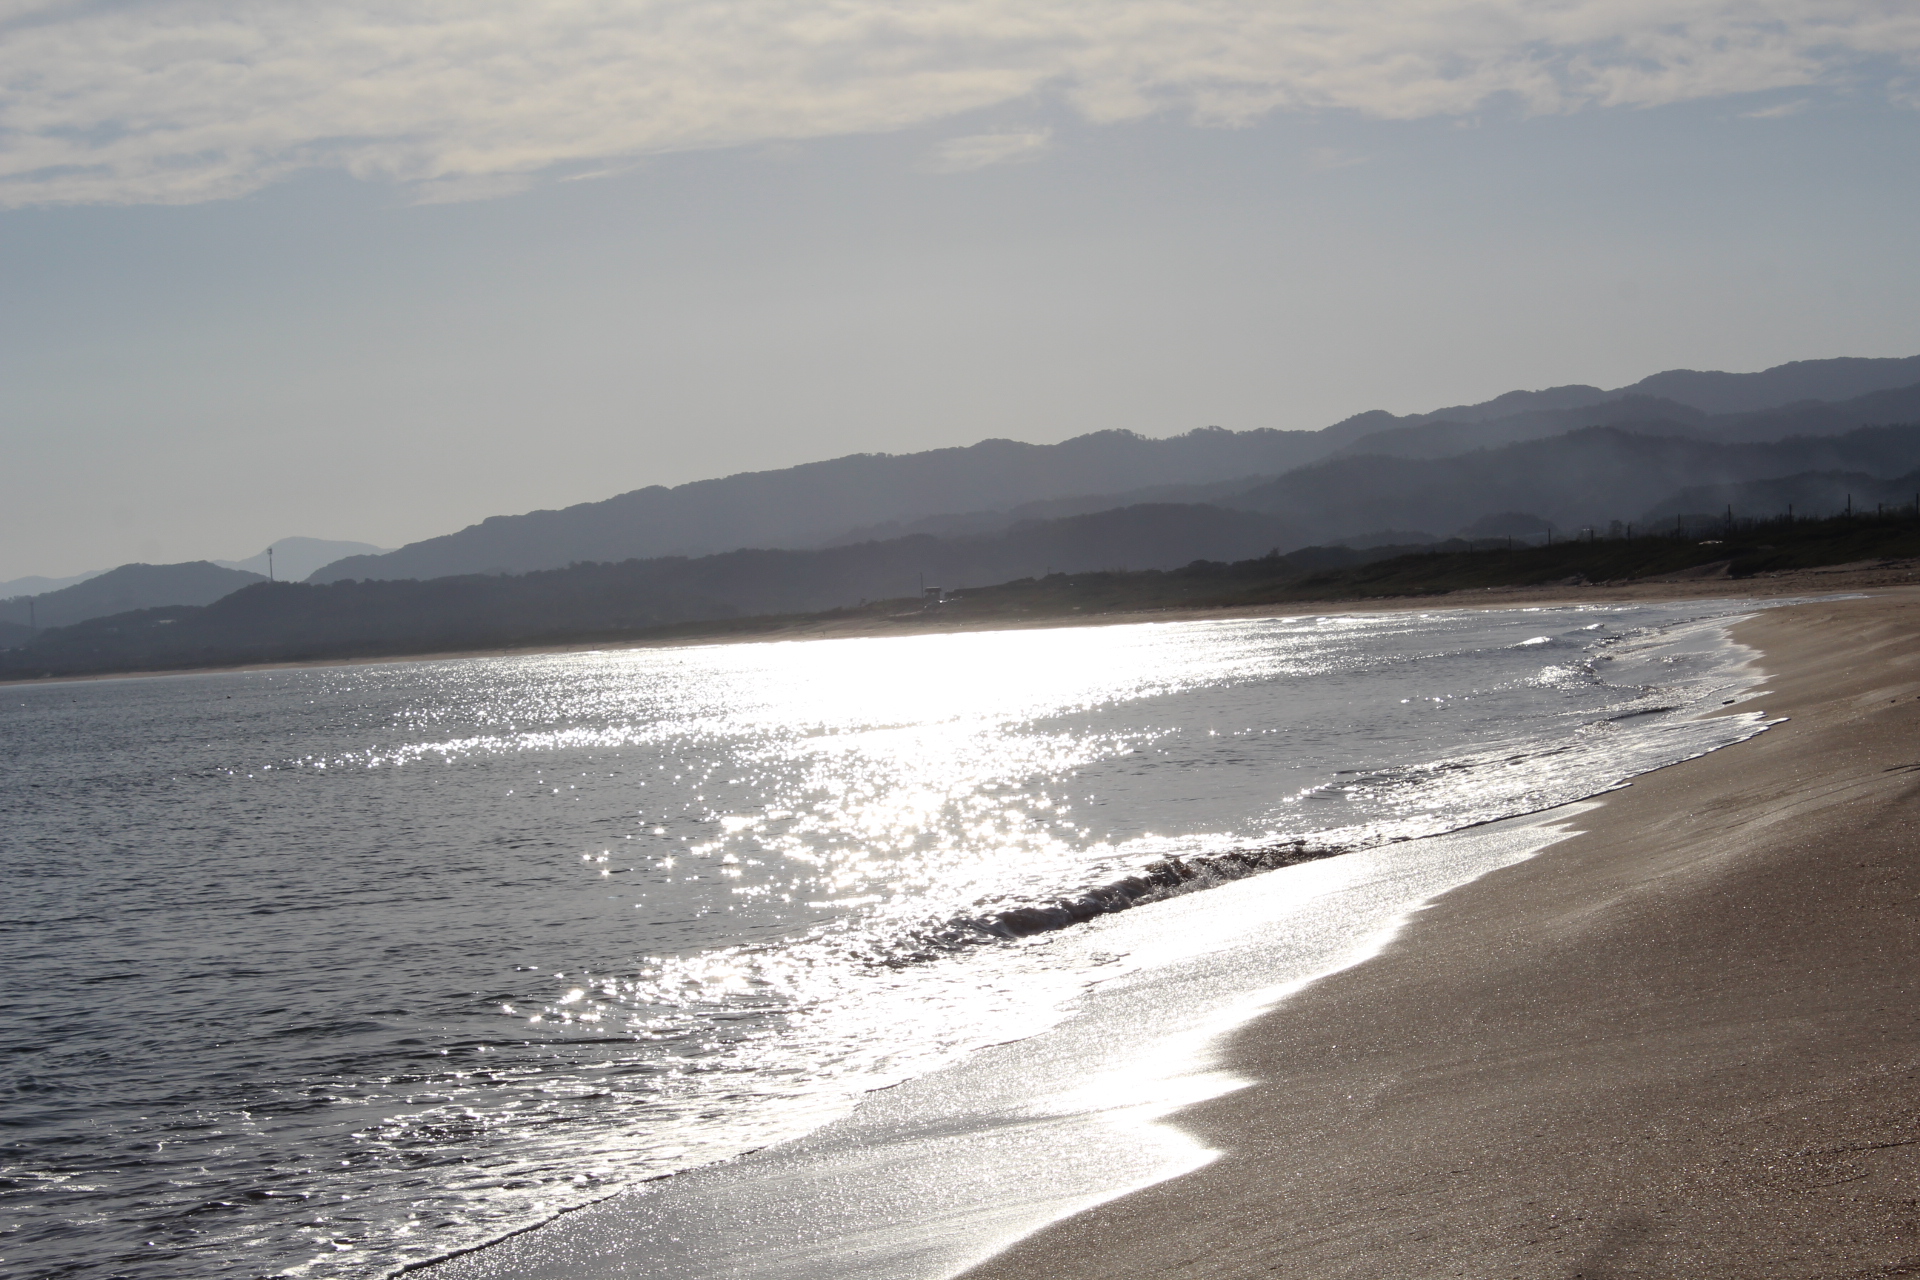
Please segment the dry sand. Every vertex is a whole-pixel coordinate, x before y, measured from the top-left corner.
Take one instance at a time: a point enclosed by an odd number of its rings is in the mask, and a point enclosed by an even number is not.
[[[1585,833],[1438,900],[1379,958],[1315,985],[1230,1039],[1226,1064],[1259,1084],[1175,1117],[1224,1153],[1212,1166],[1061,1222],[969,1273],[971,1280],[1273,1277],[1869,1277],[1920,1273],[1920,591],[1907,587],[1873,598],[1777,609],[1741,625],[1737,637],[1762,649],[1771,692],[1755,705],[1791,720],[1744,744],[1646,776],[1580,820]]]

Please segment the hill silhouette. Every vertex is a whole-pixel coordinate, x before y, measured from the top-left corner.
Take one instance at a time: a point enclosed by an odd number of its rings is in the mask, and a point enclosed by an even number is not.
[[[0,621],[24,628],[32,618],[41,628],[61,627],[103,616],[166,605],[200,605],[210,603],[248,584],[264,580],[263,575],[220,567],[205,561],[166,565],[128,564],[87,579],[75,585],[31,597],[17,597],[0,601]]]
[[[1185,484],[1280,472],[1321,454],[1315,432],[1201,430],[1157,441],[1120,431],[1101,432],[1046,447],[1004,440],[908,455],[858,455],[771,472],[748,473],[669,488],[657,486],[568,509],[489,519],[457,533],[409,545],[387,555],[351,557],[329,565],[308,579],[317,583],[353,578],[425,578],[463,573],[513,573],[577,562],[701,554],[729,548],[787,548],[825,545],[857,527],[951,512],[968,512],[1081,493],[1117,494],[1155,484]]]
[[[1804,401],[1847,401],[1872,392],[1920,384],[1920,356],[1901,358],[1861,358],[1849,357],[1789,362],[1751,375],[1677,369],[1658,373],[1624,388],[1620,392],[1672,399],[1714,415],[1746,413]]]
[[[1320,542],[1386,526],[1450,532],[1496,512],[1525,512],[1567,529],[1640,518],[1681,489],[1748,482],[1817,471],[1855,471],[1875,476],[1901,476],[1920,465],[1920,424],[1857,429],[1840,435],[1737,444],[1598,426],[1553,437],[1438,460],[1349,455],[1296,470],[1238,496],[1236,504],[1284,515]]]
[[[39,595],[58,590],[99,576],[107,570],[94,570],[62,577],[49,577],[42,575],[29,575],[0,583],[0,600],[18,597]]]
[[[1804,401],[1765,410],[1713,415],[1673,400],[1635,394],[1619,396],[1577,409],[1539,409],[1490,420],[1472,421],[1443,419],[1393,427],[1357,438],[1341,448],[1336,456],[1353,455],[1440,457],[1550,436],[1593,425],[1624,425],[1640,431],[1730,442],[1760,442],[1795,436],[1834,434],[1862,426],[1920,419],[1920,384],[1874,392],[1839,402]]]
[[[273,576],[282,580],[299,581],[334,561],[353,555],[383,554],[384,549],[368,543],[303,537],[287,537],[270,544]],[[270,566],[268,548],[251,557],[235,561],[213,561],[224,568],[239,569],[266,577]]]
[[[907,455],[857,455],[775,471],[751,472],[669,488],[656,486],[561,510],[493,517],[455,533],[414,543],[382,556],[352,556],[323,567],[308,580],[423,578],[470,573],[515,573],[578,562],[704,554],[734,548],[801,548],[825,546],[869,533],[903,533],[930,519],[929,532],[985,532],[1018,517],[1006,514],[1027,504],[1075,499],[1087,511],[1090,495],[1112,495],[1114,506],[1143,499],[1153,487],[1245,483],[1307,465],[1383,431],[1447,422],[1496,424],[1493,435],[1461,437],[1437,452],[1455,452],[1602,423],[1632,422],[1678,433],[1725,413],[1783,404],[1787,399],[1839,400],[1920,381],[1920,359],[1803,361],[1748,375],[1672,370],[1612,391],[1583,386],[1510,393],[1480,404],[1400,417],[1374,410],[1320,431],[1203,429],[1168,439],[1150,439],[1121,431],[1100,432],[1048,446],[1001,440]],[[1764,428],[1781,434],[1842,429],[1911,415],[1858,416],[1843,407],[1826,427],[1781,420]]]
[[[1334,456],[1384,456],[1414,458],[1439,458],[1562,434],[1585,427],[1630,424],[1664,434],[1707,435],[1712,416],[1677,401],[1634,394],[1615,397],[1576,408],[1539,408],[1491,419],[1437,419],[1394,426],[1356,438],[1339,449]]]
[[[947,539],[925,535],[823,550],[741,550],[697,558],[674,557],[587,564],[510,576],[466,575],[423,580],[349,580],[327,584],[256,583],[205,606],[154,608],[94,619],[43,634],[32,646],[0,653],[0,670],[18,673],[143,669],[539,643],[555,638],[619,633],[689,621],[813,612],[871,599],[908,597],[917,608],[924,588],[975,587],[1067,569],[1135,570],[1256,557],[1294,536],[1284,518],[1201,505],[1145,505],[1053,521],[1031,522],[995,535]],[[1342,551],[1334,559],[1380,554]]]
[[[1920,503],[1920,469],[1887,479],[1858,471],[1816,471],[1758,480],[1688,487],[1673,494],[1643,513],[1649,526],[1684,516],[1713,518],[1728,514],[1737,519],[1767,518],[1790,510],[1799,517],[1829,517],[1849,511],[1865,515],[1881,508],[1908,508]]]
[[[1920,510],[1909,508],[1828,520],[1712,521],[1708,540],[1690,525],[1647,536],[1565,540],[1542,546],[1506,546],[1504,537],[1471,544],[1456,538],[1430,547],[1312,548],[1232,562],[1197,560],[1176,569],[1058,573],[972,589],[937,604],[887,599],[854,609],[666,624],[655,621],[665,610],[712,607],[659,589],[691,563],[695,582],[772,580],[811,558],[843,560],[852,552],[900,553],[900,544],[822,551],[723,552],[726,573],[699,562],[586,565],[516,576],[249,586],[211,605],[140,611],[48,632],[28,648],[0,652],[0,679],[410,654],[555,644],[761,636],[802,624],[851,621],[862,627],[925,629],[1095,615],[1116,610],[1235,606],[1444,593],[1506,586],[1734,576],[1920,554]]]
[[[1315,433],[1201,431],[1161,442],[1112,431],[1049,447],[1002,441],[899,458],[870,456],[634,494],[586,507],[494,521],[390,555],[338,561],[314,579],[363,563],[427,566],[420,579],[342,576],[292,587],[212,564],[128,565],[32,601],[42,634],[27,634],[28,601],[0,601],[0,641],[11,669],[107,670],[511,645],[763,615],[805,614],[920,593],[1080,575],[1237,563],[1288,553],[1339,565],[1459,530],[1501,540],[1551,526],[1563,531],[1678,519],[1675,530],[1724,515],[1825,514],[1853,497],[1858,509],[1920,501],[1920,423],[1859,427],[1862,417],[1920,414],[1920,385],[1721,415],[1637,392],[1567,408],[1583,389],[1516,394],[1462,416],[1314,443],[1319,459],[1272,474],[1193,479],[1288,457]],[[694,532],[660,527],[673,512],[699,513],[710,533],[734,515],[764,530],[792,520],[977,498],[991,489],[998,506],[875,523],[828,546],[743,548],[703,555],[571,556],[570,566],[440,575],[431,566],[479,551],[505,559]],[[1014,502],[1024,492],[1088,480],[1123,481],[1170,468],[1185,479]],[[1693,378],[1726,401],[1757,374]],[[1612,423],[1527,438],[1593,416]],[[1821,370],[1801,368],[1782,384],[1804,389]],[[1856,381],[1899,361],[1838,370]]]
[[[1328,429],[1350,438],[1376,431],[1433,422],[1477,423],[1532,413],[1573,410],[1631,397],[1666,400],[1705,415],[1740,414],[1807,401],[1839,402],[1877,391],[1920,384],[1920,356],[1900,358],[1837,358],[1791,362],[1748,374],[1680,369],[1664,371],[1610,391],[1580,383],[1534,391],[1513,391],[1478,404],[1452,406],[1420,414],[1397,416],[1377,411],[1358,415]],[[1591,420],[1570,426],[1599,425]]]

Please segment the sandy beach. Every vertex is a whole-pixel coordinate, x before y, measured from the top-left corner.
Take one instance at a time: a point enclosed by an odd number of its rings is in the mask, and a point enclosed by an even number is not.
[[[1746,743],[1645,776],[1580,819],[1581,835],[1436,900],[1381,957],[1320,982],[1229,1038],[1223,1065],[1259,1083],[1173,1117],[1222,1154],[1208,1167],[1057,1223],[967,1273],[972,1280],[1067,1280],[1080,1277],[1858,1277],[1920,1274],[1920,747],[1920,590],[1896,588],[1881,595],[1776,609],[1739,625],[1735,637],[1759,649],[1769,681],[1756,705],[1788,721]]]
[[[1085,986],[1063,1023],[1002,1028],[948,1064],[868,1093],[809,1133],[643,1183],[431,1266],[436,1280],[763,1275],[792,1280],[1127,1277],[1677,1276],[1850,1277],[1920,1274],[1920,971],[1913,867],[1920,799],[1920,588],[1900,581],[1911,566],[1858,566],[1767,581],[1649,584],[1584,600],[1802,595],[1735,626],[1767,682],[1754,687],[1722,665],[1707,706],[1779,721],[1757,737],[1640,777],[1592,803],[1562,803],[1632,773],[1588,774],[1523,816],[1313,862],[1121,912],[1036,940],[1034,965],[1076,975],[1127,962]],[[1546,592],[1375,603],[1402,609],[1513,608],[1573,601]],[[1686,660],[1656,646],[1632,683],[1668,684]],[[1700,641],[1722,656],[1717,622],[1700,622]],[[1805,599],[1842,587],[1873,594]]]

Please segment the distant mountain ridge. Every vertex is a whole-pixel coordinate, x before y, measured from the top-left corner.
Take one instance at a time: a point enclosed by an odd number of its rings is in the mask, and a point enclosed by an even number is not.
[[[1646,378],[1618,392],[1662,397],[1685,403],[1712,415],[1744,413],[1806,401],[1844,401],[1878,391],[1920,383],[1920,355],[1903,358],[1866,358],[1848,357],[1790,362],[1751,374],[1730,374],[1710,371],[1670,370]]]
[[[822,546],[858,526],[917,519],[943,512],[968,512],[1084,493],[1121,494],[1155,484],[1189,484],[1282,472],[1323,453],[1315,433],[1262,430],[1237,433],[1209,427],[1161,441],[1119,431],[1099,432],[1046,447],[995,438],[972,446],[905,455],[858,455],[771,472],[754,472],[667,488],[657,486],[566,509],[492,518],[457,533],[409,545],[381,557],[353,557],[331,564],[307,580],[318,583],[354,578],[428,578],[463,573],[516,573],[580,562],[704,554],[745,547],[774,549]]]
[[[199,561],[168,565],[127,564],[75,584],[49,593],[0,601],[0,621],[22,627],[32,622],[42,629],[70,625],[98,617],[168,605],[205,605],[251,583],[266,580],[264,576]]]
[[[1442,421],[1483,422],[1525,413],[1577,409],[1624,397],[1640,396],[1673,401],[1707,415],[1745,413],[1807,401],[1844,401],[1873,392],[1920,383],[1920,355],[1902,358],[1838,358],[1796,361],[1745,374],[1677,369],[1664,371],[1610,391],[1580,383],[1534,391],[1512,391],[1475,405],[1453,406],[1419,414],[1397,417],[1377,410],[1342,421],[1327,430],[1361,434],[1390,427]],[[1363,432],[1348,425],[1366,422]]]
[[[1574,408],[1536,408],[1493,419],[1436,418],[1390,427],[1355,438],[1337,450],[1333,456],[1386,456],[1416,458],[1438,458],[1561,434],[1584,427],[1629,424],[1648,427],[1658,424],[1662,432],[1674,434],[1704,434],[1703,425],[1713,420],[1702,411],[1673,400],[1633,394]]]
[[[279,539],[252,557],[242,560],[218,560],[211,562],[224,568],[242,570],[266,576],[271,568],[273,576],[283,580],[298,581],[328,564],[349,556],[382,554],[388,549],[362,542],[296,537]]]
[[[1440,424],[1508,423],[1486,438],[1448,426],[1456,444],[1442,447],[1427,438],[1418,448],[1488,447],[1605,422],[1663,423],[1677,433],[1717,415],[1784,405],[1789,400],[1837,401],[1920,382],[1920,356],[1903,359],[1801,361],[1750,374],[1671,370],[1612,391],[1580,385],[1509,393],[1484,403],[1401,417],[1379,411],[1357,415],[1322,431],[1202,429],[1162,440],[1108,430],[1045,446],[994,438],[972,446],[901,455],[856,455],[774,471],[750,472],[668,488],[655,486],[560,510],[492,517],[463,530],[375,556],[350,556],[315,571],[307,580],[426,578],[472,573],[517,573],[575,563],[704,554],[736,548],[808,548],[919,528],[950,532],[1005,527],[998,515],[1024,506],[1112,495],[1118,500],[1166,486],[1219,485],[1292,471],[1380,433]],[[1657,410],[1635,396],[1663,401]]]
[[[1250,560],[1272,553],[1335,564],[1367,558],[1363,547],[1428,541],[1423,531],[1525,536],[1537,529],[1667,522],[1676,515],[1714,517],[1723,503],[1740,516],[1778,515],[1792,501],[1802,514],[1824,514],[1853,493],[1861,510],[1920,494],[1920,423],[1757,443],[1732,443],[1600,426],[1438,460],[1344,455],[1294,470],[1238,496],[1253,511],[1203,504],[1144,504],[1019,524],[999,532],[942,538],[923,533],[824,549],[745,549],[707,555],[588,563],[515,575],[452,575],[426,580],[344,580],[329,584],[275,584],[210,565],[125,567],[148,572],[195,571],[222,595],[207,605],[138,609],[45,630],[30,643],[1,631],[0,671],[29,676],[54,671],[135,669],[525,644],[759,615],[809,613],[881,599],[919,598],[924,588],[984,587],[1017,579]],[[225,594],[230,578],[247,578],[249,586]]]
[[[1171,568],[1197,560],[1242,560],[1262,555],[1296,535],[1284,517],[1198,505],[1158,504],[1025,524],[991,536],[944,539],[923,535],[822,550],[737,550],[700,558],[677,557],[579,565],[512,576],[461,575],[428,580],[348,580],[325,585],[260,582],[199,608],[170,606],[93,619],[43,635],[37,644],[0,653],[0,674],[36,674],[49,670],[128,669],[300,658],[328,654],[393,652],[525,643],[560,634],[628,630],[692,621],[823,610],[868,599],[920,598],[923,587],[980,586],[1064,570]],[[1365,553],[1336,553],[1335,559],[1363,558]]]
[[[1920,508],[1920,470],[1888,478],[1857,471],[1811,471],[1764,479],[1689,487],[1673,494],[1644,513],[1649,524],[1659,524],[1679,516],[1717,516],[1724,512],[1737,519],[1775,516],[1788,511],[1803,517],[1829,516],[1849,510],[1863,515],[1882,509]]]
[[[0,583],[0,600],[18,597],[39,595],[62,589],[101,575],[108,570],[93,570],[63,577],[48,577],[40,575],[30,575]]]
[[[196,561],[162,566],[132,564],[60,578],[33,576],[0,583],[0,625],[13,616],[41,616],[44,625],[63,625],[80,619],[73,614],[77,608],[86,618],[124,611],[126,600],[141,600],[140,608],[210,602],[205,593],[224,582],[229,592],[257,577],[268,577],[270,563],[276,577],[294,581],[334,560],[350,554],[380,553],[384,550],[369,543],[292,537],[271,544],[272,557],[266,549],[245,560]],[[110,574],[117,574],[105,588],[51,599],[56,593]],[[193,566],[210,565],[223,570],[240,570],[244,577],[227,580],[202,574]],[[47,617],[61,617],[61,623],[45,623]],[[35,600],[31,612],[25,602],[29,597]]]
[[[1778,441],[1731,443],[1657,433],[1642,433],[1623,426],[1595,427],[1484,451],[1436,459],[1344,455],[1297,470],[1238,496],[1236,504],[1285,516],[1320,542],[1336,542],[1348,535],[1385,527],[1449,533],[1495,512],[1527,513],[1566,529],[1647,518],[1680,490],[1765,480],[1811,472],[1854,472],[1883,477],[1902,476],[1920,466],[1920,423],[1858,429],[1838,435],[1797,437]]]
[[[1439,457],[1559,434],[1586,426],[1619,425],[1726,442],[1753,442],[1782,439],[1788,436],[1834,434],[1861,426],[1920,420],[1920,384],[1871,392],[1839,402],[1804,400],[1780,407],[1713,415],[1674,400],[1637,394],[1624,395],[1575,409],[1534,409],[1501,418],[1476,421],[1438,419],[1386,428],[1357,438],[1337,451],[1344,456],[1365,454],[1407,457]]]

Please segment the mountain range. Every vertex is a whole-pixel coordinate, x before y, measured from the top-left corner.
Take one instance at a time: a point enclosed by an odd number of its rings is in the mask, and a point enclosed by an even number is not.
[[[1725,441],[1768,440],[1920,418],[1920,356],[1901,359],[1801,361],[1749,375],[1672,370],[1611,391],[1581,385],[1510,393],[1487,402],[1401,417],[1374,410],[1318,431],[1201,429],[1168,439],[1149,439],[1125,431],[1103,431],[1047,446],[993,438],[972,446],[903,455],[862,454],[770,472],[752,472],[673,487],[654,486],[561,510],[502,516],[384,554],[350,556],[318,570],[309,580],[426,578],[473,573],[518,573],[576,563],[703,554],[738,548],[813,548],[906,533],[984,533],[1036,516],[1077,514],[1153,502],[1205,501],[1248,506],[1235,492],[1336,455],[1433,458],[1535,439],[1593,425],[1626,426],[1637,432]],[[1303,516],[1297,535],[1306,541],[1324,541],[1346,522],[1324,527]]]
[[[385,549],[363,542],[296,537],[282,538],[255,555],[243,560],[219,560],[211,562],[223,568],[238,569],[266,577],[272,569],[272,576],[280,580],[299,581],[327,565],[348,556],[384,554]]]
[[[1564,530],[1639,521],[1673,507],[1681,490],[1836,471],[1896,478],[1920,466],[1920,425],[1864,427],[1835,436],[1797,436],[1770,442],[1733,443],[1656,433],[1657,423],[1634,430],[1616,426],[1586,428],[1551,437],[1442,458],[1342,456],[1299,469],[1235,496],[1233,505],[1280,515],[1318,541],[1334,542],[1387,526],[1450,533],[1491,512],[1523,511]],[[1785,504],[1765,511],[1741,510],[1739,515],[1780,514]],[[1813,503],[1803,501],[1800,514],[1816,514]]]
[[[1808,361],[1747,375],[1671,371],[1616,390],[1563,386],[1420,415],[1361,414],[1320,432],[1202,430],[1159,441],[1111,430],[1044,447],[1003,440],[897,457],[872,454],[633,493],[564,510],[500,518],[388,553],[364,544],[290,538],[275,544],[273,568],[282,581],[310,568],[310,585],[386,582],[391,591],[277,595],[275,612],[341,644],[413,644],[429,634],[450,647],[525,630],[512,611],[533,608],[546,627],[603,630],[760,613],[808,612],[942,588],[1110,568],[1169,569],[1195,561],[1232,561],[1317,545],[1417,544],[1452,535],[1502,537],[1677,520],[1680,527],[1721,515],[1822,514],[1847,506],[1920,502],[1920,383],[1873,387],[1920,371],[1915,359]],[[266,552],[248,561],[126,566],[29,597],[0,600],[0,648],[22,646],[41,631],[170,607],[207,605],[261,579]],[[187,616],[134,626],[152,639]],[[214,624],[202,619],[173,633],[180,642]],[[340,616],[318,622],[319,600]]]
[[[208,604],[252,582],[265,581],[265,576],[200,561],[169,565],[128,564],[88,578],[76,584],[46,593],[0,600],[0,621],[16,627],[63,627],[95,617],[160,606]]]
[[[1443,529],[1469,523],[1475,535],[1498,538],[1553,527],[1665,524],[1662,510],[1676,509],[1675,532],[1718,523],[1723,513],[1684,510],[1687,503],[1723,498],[1772,502],[1820,489],[1834,499],[1857,480],[1884,493],[1920,492],[1920,423],[1761,443],[1724,443],[1596,427],[1442,460],[1344,456],[1296,470],[1240,496],[1271,509],[1257,512],[1203,504],[1146,504],[1022,524],[995,533],[942,537],[920,534],[822,549],[763,549],[582,564],[512,575],[452,575],[429,579],[345,579],[327,584],[254,583],[202,607],[146,608],[54,629],[0,656],[0,674],[126,670],[481,648],[609,637],[670,624],[817,612],[876,599],[916,598],[941,589],[1044,578],[1052,582],[1106,569],[1163,569],[1267,558],[1308,566],[1318,555],[1351,564],[1364,550],[1280,549],[1300,538],[1301,519],[1359,527],[1391,518]],[[1715,486],[1672,487],[1699,477],[1717,478]],[[1350,542],[1392,542],[1378,531]]]
[[[82,573],[60,577],[49,577],[42,575],[29,575],[14,579],[0,582],[0,600],[21,596],[35,596],[62,589],[100,575],[107,570],[91,570]]]

